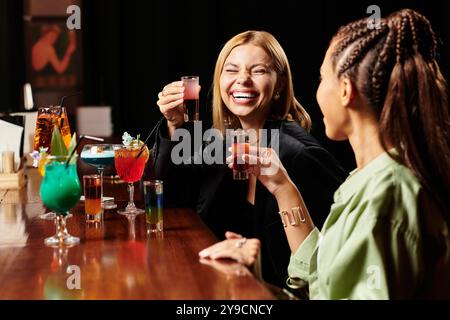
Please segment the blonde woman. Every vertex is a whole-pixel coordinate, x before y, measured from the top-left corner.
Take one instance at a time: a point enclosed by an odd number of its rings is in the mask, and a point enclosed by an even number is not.
[[[303,194],[307,204],[315,210],[315,218],[319,224],[324,221],[331,205],[333,193],[345,175],[337,162],[308,132],[311,127],[310,117],[295,98],[288,59],[279,43],[271,34],[261,31],[248,31],[237,35],[226,43],[220,53],[215,67],[213,87],[213,127],[223,133],[225,122],[232,128],[254,129],[274,129],[279,131],[279,156],[292,181]],[[224,160],[222,164],[206,165],[183,164],[175,165],[171,158],[171,151],[178,142],[170,141],[178,128],[189,128],[184,124],[182,106],[184,87],[180,81],[167,84],[159,94],[157,103],[166,120],[158,128],[156,145],[158,150],[154,165],[156,177],[163,180],[165,185],[165,202],[172,206],[186,206],[194,208],[217,237],[223,239],[226,230],[233,230],[247,237],[255,237],[261,240],[262,273],[265,280],[274,284],[281,285],[285,283],[290,253],[289,246],[279,219],[276,198],[253,176],[244,181],[235,181]],[[253,242],[241,243],[243,247],[254,246]]]

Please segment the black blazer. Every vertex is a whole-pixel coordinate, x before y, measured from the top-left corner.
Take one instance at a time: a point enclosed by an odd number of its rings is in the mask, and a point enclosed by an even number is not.
[[[201,216],[203,220],[219,239],[224,239],[224,234],[227,230],[240,233],[247,237],[255,237],[261,239],[261,255],[263,279],[279,286],[284,286],[287,275],[287,268],[291,253],[278,211],[277,199],[257,180],[254,206],[247,202],[247,181],[235,181],[232,177],[232,171],[224,164],[203,165],[187,164],[175,165],[171,160],[171,151],[177,143],[164,138],[163,132],[168,129],[165,120],[157,130],[156,141],[152,150],[153,160],[148,162],[143,179],[156,178],[164,181],[164,204],[169,207],[191,207]],[[314,138],[294,121],[266,121],[265,129],[279,129],[279,157],[293,182],[300,191],[316,226],[320,228],[328,215],[332,201],[334,192],[347,175],[330,153],[320,146]]]

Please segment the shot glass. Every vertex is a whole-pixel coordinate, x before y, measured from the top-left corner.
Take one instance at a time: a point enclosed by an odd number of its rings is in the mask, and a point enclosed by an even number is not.
[[[102,175],[92,174],[94,175],[84,175],[83,178],[84,191],[85,201],[85,207],[86,223],[102,223],[103,211],[101,203],[102,197]]]
[[[248,155],[249,153],[250,145],[249,141],[250,139],[250,135],[248,131],[240,129],[235,130],[230,132],[232,148],[233,168],[233,180],[248,180],[248,164],[242,159],[243,155]]]
[[[184,118],[185,122],[199,121],[199,76],[182,76],[181,79],[185,88],[184,95],[184,100],[183,104],[184,110]]]
[[[145,207],[145,211],[147,230],[147,234],[163,231],[163,181],[159,180],[152,180],[148,181],[144,181],[144,191]]]

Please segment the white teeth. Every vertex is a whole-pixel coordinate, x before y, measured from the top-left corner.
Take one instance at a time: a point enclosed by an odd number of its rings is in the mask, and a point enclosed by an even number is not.
[[[234,98],[240,98],[244,99],[255,98],[256,96],[256,94],[255,93],[243,92],[234,92],[233,95]]]

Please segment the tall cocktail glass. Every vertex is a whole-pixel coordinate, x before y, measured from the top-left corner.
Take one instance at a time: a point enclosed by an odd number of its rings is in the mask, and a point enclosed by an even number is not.
[[[80,239],[69,234],[66,227],[66,222],[68,211],[78,203],[81,195],[81,185],[77,175],[76,162],[76,156],[73,156],[71,163],[67,164],[68,156],[49,156],[46,158],[45,173],[40,189],[40,195],[45,206],[56,213],[55,221],[56,227],[56,235],[45,239],[45,244],[50,246],[67,245],[74,245],[79,243]]]
[[[49,106],[47,107],[39,107],[36,122],[34,137],[34,145],[33,150],[39,151],[39,147],[48,148],[48,152],[50,152],[51,140],[53,131],[55,124],[58,128],[60,124],[60,120],[62,113],[62,109],[59,107]]]

